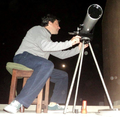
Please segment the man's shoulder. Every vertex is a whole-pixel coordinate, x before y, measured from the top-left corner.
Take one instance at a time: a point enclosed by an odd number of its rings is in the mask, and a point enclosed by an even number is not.
[[[45,28],[39,25],[38,26],[34,26],[27,31],[31,33],[35,33],[36,34],[37,33],[41,34],[39,33],[44,33],[46,31]]]
[[[34,29],[44,30],[44,27],[43,27],[39,25],[35,26],[33,26],[33,27],[29,29],[31,30],[36,30]]]

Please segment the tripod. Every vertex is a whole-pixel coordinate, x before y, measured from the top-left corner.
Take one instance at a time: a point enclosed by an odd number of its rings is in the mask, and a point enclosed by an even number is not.
[[[73,108],[72,112],[74,113],[75,111],[75,109],[77,97],[79,84],[81,72],[83,59],[84,47],[84,46],[87,42],[89,45],[89,47],[93,57],[95,63],[100,77],[102,83],[107,97],[108,99],[109,105],[110,103],[110,108],[113,109],[112,101],[111,100],[107,89],[105,83],[101,72],[96,58],[94,53],[90,42],[90,38],[88,37],[83,37],[82,40],[82,45],[81,50],[79,54],[76,66],[73,77],[71,85],[67,99],[64,111],[63,113],[66,113],[68,105],[70,99],[74,84],[78,68],[79,66],[78,76],[76,88],[75,96]]]

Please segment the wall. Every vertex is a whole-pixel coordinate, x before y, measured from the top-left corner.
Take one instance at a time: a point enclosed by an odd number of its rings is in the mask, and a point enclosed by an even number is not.
[[[107,0],[106,5],[104,12],[102,24],[102,33],[103,51],[103,72],[105,81],[112,100],[112,102],[114,102],[118,100],[120,100],[120,0]]]

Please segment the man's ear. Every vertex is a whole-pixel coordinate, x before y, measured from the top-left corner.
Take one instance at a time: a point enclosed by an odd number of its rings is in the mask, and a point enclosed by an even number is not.
[[[52,22],[50,20],[48,23],[48,26],[52,24]]]

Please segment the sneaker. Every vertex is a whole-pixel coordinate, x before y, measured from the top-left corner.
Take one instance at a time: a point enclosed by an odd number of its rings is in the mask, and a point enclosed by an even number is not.
[[[19,102],[15,100],[13,101],[3,109],[5,111],[11,113],[17,113],[17,112],[20,108],[20,107],[23,105],[19,103]]]
[[[58,104],[57,104],[53,106],[48,106],[48,110],[54,111],[59,110],[64,110],[64,107],[62,107]]]

